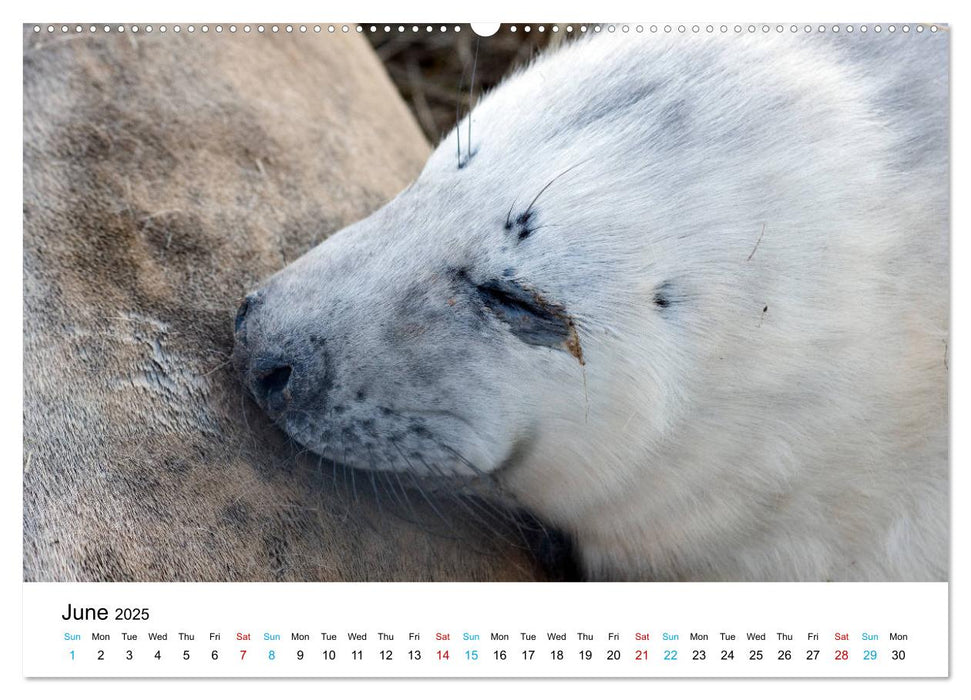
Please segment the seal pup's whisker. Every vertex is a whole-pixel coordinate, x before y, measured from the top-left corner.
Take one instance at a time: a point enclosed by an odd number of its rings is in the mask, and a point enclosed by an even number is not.
[[[367,451],[369,459],[369,468],[367,472],[369,476],[376,503],[378,507],[379,513],[382,517],[384,516],[382,500],[379,493],[377,484],[376,475],[378,470],[378,466],[374,459],[370,445],[367,446]]]
[[[397,504],[397,506],[407,508],[412,517],[410,518],[398,511],[392,513],[397,517],[413,524],[419,523],[419,519],[410,501],[405,493],[400,494],[395,487],[394,480],[398,474],[393,463],[390,458],[386,457],[385,460],[388,465],[388,469],[381,469],[380,476],[384,483],[384,487],[390,496],[393,503]]]
[[[482,501],[476,498],[468,496],[460,492],[454,492],[449,494],[452,500],[469,513],[478,524],[485,528],[488,533],[504,543],[513,546],[519,546],[515,541],[507,537],[505,533],[499,529],[497,522],[491,518],[494,516],[481,507]]]
[[[345,492],[343,495],[337,477],[337,461],[335,449],[328,449],[331,454],[329,461],[331,471],[330,486],[330,490],[332,498],[338,501],[342,507],[344,512],[340,517],[341,522],[346,522],[349,515],[349,503]],[[328,409],[327,420],[330,421],[333,417],[333,411]],[[320,464],[325,457],[321,454]],[[323,477],[321,477],[321,483],[323,486]]]
[[[493,480],[492,475],[477,466],[469,460],[457,450],[449,444],[436,440],[436,443],[445,450],[449,452],[465,465],[478,477],[488,480]]]
[[[328,510],[325,506],[325,480],[323,464],[324,456],[319,454],[317,464],[317,477],[319,482],[319,486],[317,496],[317,501],[320,511]],[[336,497],[336,491],[332,490],[331,494],[331,498]]]
[[[389,455],[386,460],[390,468],[382,471],[382,476],[387,482],[389,491],[399,505],[404,505],[411,514],[410,518],[399,512],[392,513],[397,517],[420,528],[424,532],[433,536],[454,540],[460,539],[459,537],[432,529],[426,521],[416,511],[406,488],[401,481],[399,470],[396,468]],[[397,496],[398,492],[394,487],[393,479],[397,482],[402,496]],[[452,524],[442,520],[451,529]]]
[[[459,104],[457,101],[456,106],[456,125],[455,129],[456,137],[456,142],[457,168],[461,169],[462,166],[461,157],[460,124],[460,115]]]
[[[456,161],[458,170],[463,168],[461,153],[461,140],[460,136],[461,126],[461,96],[466,70],[466,62],[463,60],[463,67],[459,78],[459,82],[457,90],[458,95],[455,99],[455,121],[456,149]]]
[[[405,455],[396,441],[392,439],[391,442],[401,455],[409,467],[408,475],[412,477],[412,482],[422,497],[435,513],[446,525],[450,529],[454,529],[454,523],[444,516],[426,492],[424,488],[421,484],[417,475],[417,471]]]
[[[348,483],[348,472],[346,447],[343,430],[339,431],[341,448],[341,468],[343,480],[344,490],[348,504],[351,502],[351,490]],[[349,506],[348,514],[351,510]]]
[[[418,515],[414,508],[412,500],[401,479],[400,472],[398,469],[392,468],[387,475],[390,490],[395,491],[395,487],[391,480],[393,479],[397,484],[397,493],[400,493],[399,501],[409,509],[414,519],[418,520]]]
[[[476,46],[473,61],[469,92],[469,111],[467,116],[468,122],[468,132],[467,155],[466,164],[471,163],[472,153],[472,120],[474,111],[473,92],[474,91],[478,52],[479,48],[479,36],[476,39]]]
[[[441,447],[451,452],[471,468],[480,473],[482,477],[479,483],[490,487],[497,496],[496,501],[484,500],[484,504],[500,509],[500,514],[514,525],[519,533],[524,546],[528,548],[531,542],[522,528],[522,515],[518,508],[511,505],[517,501],[511,494],[507,493],[491,474],[484,473],[460,453],[447,444],[439,443]],[[533,518],[534,523],[538,525],[544,537],[549,537],[550,533],[540,520]]]
[[[252,435],[252,431],[249,424],[247,414],[247,404],[248,394],[242,391],[239,393],[240,399],[240,411],[242,419],[248,435]]]
[[[461,494],[453,488],[446,493],[450,500],[454,502],[468,514],[472,517],[475,522],[482,526],[492,535],[509,544],[515,544],[510,541],[491,523],[474,510],[466,499],[463,499]],[[430,465],[422,457],[420,459],[423,465],[429,470],[440,475],[444,474],[439,467]],[[449,477],[443,475],[443,478],[448,479]]]
[[[456,135],[456,161],[458,170],[462,168],[461,151],[460,127],[461,115],[460,109],[461,105],[460,99],[456,99],[455,133]],[[459,82],[459,92],[462,88],[462,81],[464,78],[464,69]]]
[[[527,219],[532,212],[533,207],[541,196],[552,184],[565,175],[580,166],[593,160],[593,157],[582,160],[566,169],[555,176],[544,185],[535,196],[521,216]]]
[[[478,490],[485,488],[486,496],[491,494],[494,498],[464,493],[460,488],[453,488],[451,495],[477,508],[481,511],[485,510],[490,511],[490,518],[496,518],[495,522],[511,523],[516,529],[524,546],[528,546],[529,542],[521,526],[521,517],[517,510],[506,504],[515,501],[502,488],[492,475],[482,470],[452,447],[440,441],[435,441],[439,446],[450,452],[471,469],[477,475],[469,482]],[[505,537],[501,537],[504,541],[508,541]]]
[[[505,218],[504,227],[505,229],[510,230],[512,227],[512,220],[511,215],[513,210],[515,206],[516,199],[514,199],[510,205],[509,209]]]
[[[354,493],[354,502],[358,507],[354,509],[354,518],[360,522],[362,522],[370,529],[376,533],[381,533],[381,528],[377,526],[368,514],[368,509],[360,506],[368,501],[359,498],[356,488],[355,467],[350,467],[352,486]],[[368,470],[371,475],[370,481],[374,490],[374,502],[377,507],[379,518],[384,519],[384,513],[380,498],[378,495],[373,475],[373,470]]]
[[[228,359],[218,364],[210,370],[200,374],[194,375],[198,378],[202,378],[207,377],[219,370],[231,364],[232,360]]]
[[[760,244],[765,232],[767,224],[763,223],[761,229],[760,234],[752,250],[746,259],[746,263],[747,262],[751,261],[757,250]]]

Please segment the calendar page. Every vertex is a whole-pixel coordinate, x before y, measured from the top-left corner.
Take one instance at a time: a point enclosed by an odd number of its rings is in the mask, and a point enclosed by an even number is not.
[[[23,676],[35,678],[947,678],[950,673],[950,26],[947,22],[404,22],[397,16],[385,22],[24,22],[23,26]]]

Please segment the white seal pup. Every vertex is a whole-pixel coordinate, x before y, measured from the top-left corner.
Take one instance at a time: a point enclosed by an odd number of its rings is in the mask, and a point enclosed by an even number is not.
[[[486,96],[433,153],[417,181],[374,215],[332,236],[250,294],[237,316],[237,362],[255,398],[294,439],[325,457],[363,468],[416,473],[484,473],[531,511],[572,536],[584,575],[601,579],[682,580],[943,580],[947,578],[947,350],[948,288],[947,38],[927,32],[905,36],[602,36],[544,55]]]

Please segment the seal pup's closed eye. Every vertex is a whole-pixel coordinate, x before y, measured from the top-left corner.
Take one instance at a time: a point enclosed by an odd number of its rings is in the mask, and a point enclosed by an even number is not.
[[[236,361],[254,398],[293,439],[320,455],[374,471],[453,477],[456,490],[471,477],[493,481],[507,499],[563,532],[587,577],[621,579],[946,579],[946,371],[941,350],[947,336],[946,40],[929,35],[905,37],[721,36],[609,37],[580,41],[538,59],[485,97],[431,156],[417,181],[374,215],[338,233],[274,276],[241,307],[236,321]]]
[[[512,334],[527,344],[564,349],[577,354],[577,358],[582,362],[582,356],[579,352],[575,325],[565,308],[547,299],[540,293],[514,280],[500,279],[491,279],[473,286],[485,309],[506,325]]]

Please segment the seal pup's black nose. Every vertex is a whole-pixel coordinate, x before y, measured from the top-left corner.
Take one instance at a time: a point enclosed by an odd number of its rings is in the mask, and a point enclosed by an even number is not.
[[[249,329],[251,319],[260,300],[260,292],[255,292],[246,296],[238,308],[234,322],[235,343],[234,356],[244,382],[259,404],[272,416],[277,416],[285,411],[289,402],[292,398],[291,379],[294,373],[292,363],[269,347],[258,328]]]
[[[292,315],[292,304],[285,296],[264,288],[248,295],[241,303],[236,313],[234,323],[235,341],[232,358],[243,384],[261,408],[276,422],[284,423],[304,415],[310,410],[322,410],[330,383],[324,344],[316,328],[308,328]]]

